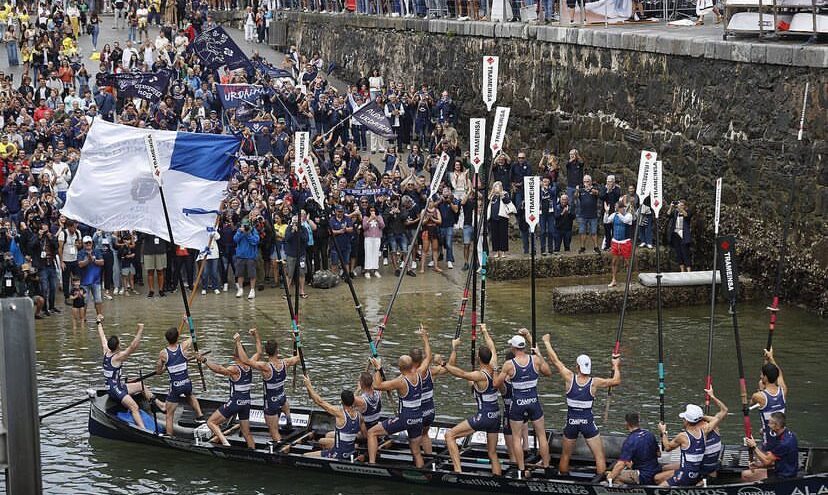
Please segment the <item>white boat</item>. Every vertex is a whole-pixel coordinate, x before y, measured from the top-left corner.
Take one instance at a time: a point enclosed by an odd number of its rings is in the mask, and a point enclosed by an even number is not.
[[[727,27],[727,31],[733,33],[756,33],[760,32],[760,16],[758,12],[740,12],[732,15]],[[769,12],[765,12],[762,16],[761,21],[762,31],[767,32],[773,32],[778,30],[774,25],[774,16]],[[776,18],[779,31],[784,31],[791,21],[794,15],[788,14],[777,14]]]
[[[794,15],[790,23],[789,32],[800,34],[814,34],[814,15],[810,12],[802,12]],[[824,14],[816,14],[816,32],[819,34],[828,34],[828,15]]]
[[[662,278],[661,283],[662,287],[680,287],[691,286],[710,285],[712,280],[712,271],[706,271],[684,272],[662,272]],[[656,273],[639,273],[639,282],[646,287],[655,287],[657,284]],[[721,281],[720,273],[717,270],[716,275],[716,282],[718,285]]]

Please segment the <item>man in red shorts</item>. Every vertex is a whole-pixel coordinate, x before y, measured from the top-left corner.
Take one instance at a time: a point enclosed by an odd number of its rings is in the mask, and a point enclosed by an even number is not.
[[[609,216],[608,223],[612,223],[612,236],[611,245],[612,263],[611,268],[612,276],[612,280],[608,286],[613,287],[617,286],[616,276],[619,262],[623,257],[625,269],[627,263],[631,256],[632,248],[632,242],[630,238],[629,231],[633,221],[632,213],[627,213],[625,204],[619,202],[615,205],[616,211]],[[605,205],[605,210],[609,211],[609,205]]]

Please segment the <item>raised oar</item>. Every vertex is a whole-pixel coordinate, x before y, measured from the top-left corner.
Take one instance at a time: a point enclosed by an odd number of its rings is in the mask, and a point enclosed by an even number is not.
[[[721,259],[720,268],[723,287],[729,301],[729,311],[731,315],[736,349],[740,394],[743,415],[744,435],[748,438],[752,436],[752,429],[749,415],[748,398],[743,363],[741,344],[736,307],[736,301],[739,289],[738,272],[736,260],[735,236],[722,236],[717,239],[717,250],[720,250]],[[753,450],[750,449],[750,460],[753,460]]]
[[[162,183],[161,171],[158,165],[158,159],[154,140],[152,136],[148,134],[145,138],[145,143],[153,174],[153,177],[157,182],[170,243],[174,246],[175,242],[170,220]],[[180,290],[194,351],[198,355],[198,342],[193,322],[189,304],[185,290],[183,277],[178,277]],[[203,389],[205,392],[207,390],[206,381],[203,372],[202,364],[197,362],[198,369]]]
[[[628,299],[632,276],[633,267],[636,261],[637,243],[641,217],[641,210],[640,205],[635,215],[635,224],[634,233],[632,241],[632,251],[629,264],[627,270],[624,293],[615,342],[612,353],[613,356],[619,355]],[[604,414],[604,422],[607,422],[611,405],[612,393],[612,387],[607,388],[607,399]]]
[[[284,294],[288,309],[291,322],[291,326],[293,338],[293,343],[294,353],[300,355],[300,362],[302,369],[303,375],[307,374],[301,342],[300,332],[298,325],[298,320],[291,298],[290,290],[288,286],[284,266],[284,262],[281,257],[281,251],[277,247],[276,251],[277,263],[280,279],[283,280]],[[298,285],[296,285],[295,290],[298,294]],[[297,231],[297,237],[299,235]]]
[[[773,337],[777,319],[777,314],[779,310],[779,297],[784,271],[784,262],[787,250],[787,242],[792,216],[792,212],[796,189],[796,176],[792,168],[790,176],[791,186],[783,230],[780,251],[777,266],[777,271],[772,300],[771,306],[767,308],[770,312],[769,327],[766,349],[772,349]],[[807,105],[809,86],[809,82],[806,82],[803,98],[803,102],[798,135],[798,141],[801,143],[803,137],[804,129],[805,113]]]
[[[294,264],[293,280],[294,290],[294,314],[291,316],[294,321],[294,326],[297,330],[294,332],[298,334],[300,309],[299,302],[300,298],[299,287],[301,248],[301,234],[298,229],[304,229],[301,222],[301,211],[297,213],[297,230],[295,233],[296,239],[296,256]],[[293,344],[293,352],[295,356],[299,351],[299,342],[296,338]],[[294,366],[293,371],[293,390],[296,386],[296,369]],[[303,374],[306,374],[305,370],[303,364]]]
[[[660,421],[665,422],[665,379],[664,362],[663,329],[662,306],[661,292],[662,284],[661,285],[662,276],[660,264],[660,233],[658,227],[658,210],[654,209],[654,225],[656,256],[656,279],[657,283],[656,287],[657,305],[657,329],[658,351],[658,378],[659,400]]]
[[[425,206],[420,213],[420,219],[414,233],[413,240],[410,245],[404,261],[403,266],[397,279],[396,285],[384,315],[377,327],[376,337],[372,342],[372,356],[376,357],[377,348],[381,342],[383,335],[393,307],[400,290],[403,279],[405,277],[413,251],[417,244],[417,240],[425,218]]]
[[[711,288],[711,308],[708,337],[707,360],[707,368],[705,386],[706,390],[712,388],[712,370],[713,348],[713,342],[715,322],[715,317],[717,261],[717,256],[718,250],[714,246],[713,253],[713,258]],[[718,237],[719,231],[719,227],[721,198],[722,178],[717,178],[716,183],[714,223],[714,239]],[[710,406],[710,398],[708,394],[705,394],[705,414],[709,414]]]

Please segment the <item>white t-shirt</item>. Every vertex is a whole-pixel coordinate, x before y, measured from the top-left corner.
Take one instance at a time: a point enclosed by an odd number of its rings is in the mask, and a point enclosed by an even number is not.
[[[58,232],[58,242],[63,242],[63,250],[61,254],[61,260],[64,262],[72,262],[77,261],[77,249],[76,242],[80,237],[80,232],[76,231],[73,235],[67,230],[65,229]]]
[[[68,164],[61,162],[53,162],[53,169],[56,175],[56,187],[57,191],[64,191],[68,190],[71,171],[70,170]]]

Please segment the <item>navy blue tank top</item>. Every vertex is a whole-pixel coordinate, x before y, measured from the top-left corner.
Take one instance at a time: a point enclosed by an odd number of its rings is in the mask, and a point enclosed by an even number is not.
[[[252,381],[252,369],[237,364],[233,364],[241,371],[239,379],[236,381],[229,377],[231,398],[230,399],[240,404],[250,403],[250,393]]]
[[[537,398],[537,392],[538,374],[534,367],[533,358],[530,354],[529,360],[526,366],[521,366],[515,358],[511,359],[515,369],[515,373],[512,378],[513,396],[514,399],[522,399]]]
[[[705,440],[704,457],[703,455],[702,467],[703,471],[709,473],[718,470],[720,462],[720,458],[722,449],[722,444],[720,434],[714,430],[707,434]]]
[[[686,448],[681,447],[681,454],[680,463],[681,469],[687,472],[699,472],[704,458],[705,450],[705,440],[704,436],[701,432],[698,438],[692,435],[686,428],[684,431],[689,441],[689,446]]]
[[[121,375],[122,365],[116,366],[112,365],[112,355],[105,354],[103,358],[103,362],[102,366],[106,384],[108,386],[119,385],[121,381]]]
[[[566,399],[568,410],[568,417],[575,418],[580,418],[591,419],[593,416],[592,408],[594,399],[594,396],[591,389],[593,380],[591,376],[584,385],[580,385],[577,380],[577,374],[573,376],[571,385],[566,394]]]
[[[478,391],[476,384],[473,386],[474,394],[477,404],[477,412],[484,415],[490,412],[499,412],[498,393],[493,384],[493,380],[490,374],[485,371],[482,371],[486,377],[487,381],[487,387],[482,391]]]
[[[360,416],[358,412],[354,411],[355,416],[351,417],[344,408],[342,408],[345,418],[345,423],[342,427],[336,426],[335,433],[334,444],[332,452],[340,456],[345,456],[355,452],[355,441],[360,431]]]
[[[413,384],[405,377],[403,377],[408,386],[408,390],[406,394],[399,397],[399,409],[401,418],[421,418],[422,393],[421,386],[421,380],[419,374],[417,374],[417,383]]]
[[[273,364],[269,363],[271,374],[270,378],[264,380],[265,392],[265,403],[269,403],[271,401],[278,401],[285,394],[284,386],[287,375],[286,368],[283,363],[281,368],[277,370]]]
[[[167,353],[166,369],[169,375],[171,385],[175,387],[184,385],[190,382],[188,371],[188,363],[179,344],[174,352],[167,348],[165,349]]]
[[[366,409],[363,415],[363,418],[366,423],[374,423],[379,420],[382,409],[381,394],[375,390],[370,393],[363,392],[361,395],[366,404]]]

